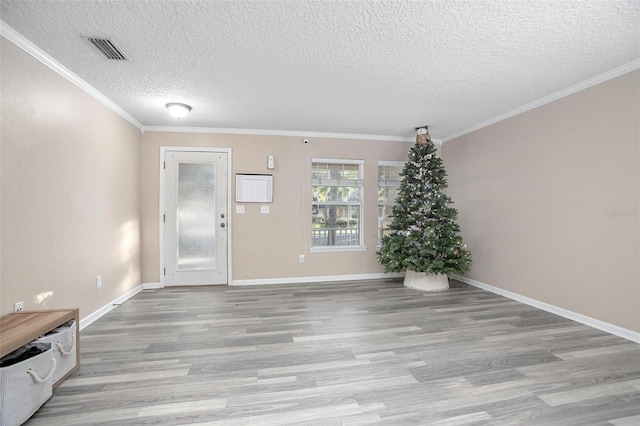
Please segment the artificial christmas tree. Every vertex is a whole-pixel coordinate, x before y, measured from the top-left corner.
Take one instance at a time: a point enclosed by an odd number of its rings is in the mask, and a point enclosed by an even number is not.
[[[443,192],[447,186],[446,175],[442,160],[436,154],[437,150],[430,138],[427,127],[417,128],[416,143],[411,149],[402,173],[403,179],[400,185],[388,234],[383,237],[377,259],[384,265],[386,271],[399,272],[406,268],[405,287],[431,291],[444,290],[448,288],[447,274],[467,272],[472,258],[460,235],[460,229],[456,221],[458,214],[457,210],[449,205],[453,201]]]

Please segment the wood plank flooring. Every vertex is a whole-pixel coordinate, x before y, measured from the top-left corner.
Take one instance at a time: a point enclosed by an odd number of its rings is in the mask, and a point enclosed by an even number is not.
[[[424,293],[404,288],[398,280],[318,284],[238,287],[176,288],[143,291],[81,332],[81,368],[62,385],[26,425],[331,425],[404,424],[437,425],[640,425],[640,345],[485,291],[457,283],[447,292]]]

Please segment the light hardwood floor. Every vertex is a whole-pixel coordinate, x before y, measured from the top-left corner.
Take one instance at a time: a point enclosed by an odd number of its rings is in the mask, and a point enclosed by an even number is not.
[[[429,425],[640,425],[640,345],[505,298],[457,283],[447,292],[423,293],[403,288],[399,280],[319,284],[239,287],[176,288],[143,291],[81,332],[81,368],[59,388],[27,425],[261,425],[305,424],[314,425],[414,424]]]

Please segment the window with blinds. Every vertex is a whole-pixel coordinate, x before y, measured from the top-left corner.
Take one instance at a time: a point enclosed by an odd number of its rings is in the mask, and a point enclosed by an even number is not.
[[[340,248],[359,247],[363,246],[362,229],[363,219],[362,215],[363,187],[363,160],[327,159],[313,158],[311,172],[312,194],[312,219],[311,224],[312,248]]]
[[[393,208],[396,203],[395,201],[402,178],[401,173],[404,167],[404,162],[379,161],[378,166],[378,246],[381,245],[382,238],[387,232],[392,218]]]

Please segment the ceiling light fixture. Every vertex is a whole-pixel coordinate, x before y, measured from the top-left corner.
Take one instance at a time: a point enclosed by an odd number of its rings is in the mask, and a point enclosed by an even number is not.
[[[188,115],[192,108],[189,105],[181,103],[168,103],[167,102],[166,107],[172,115],[178,119],[180,119]]]

